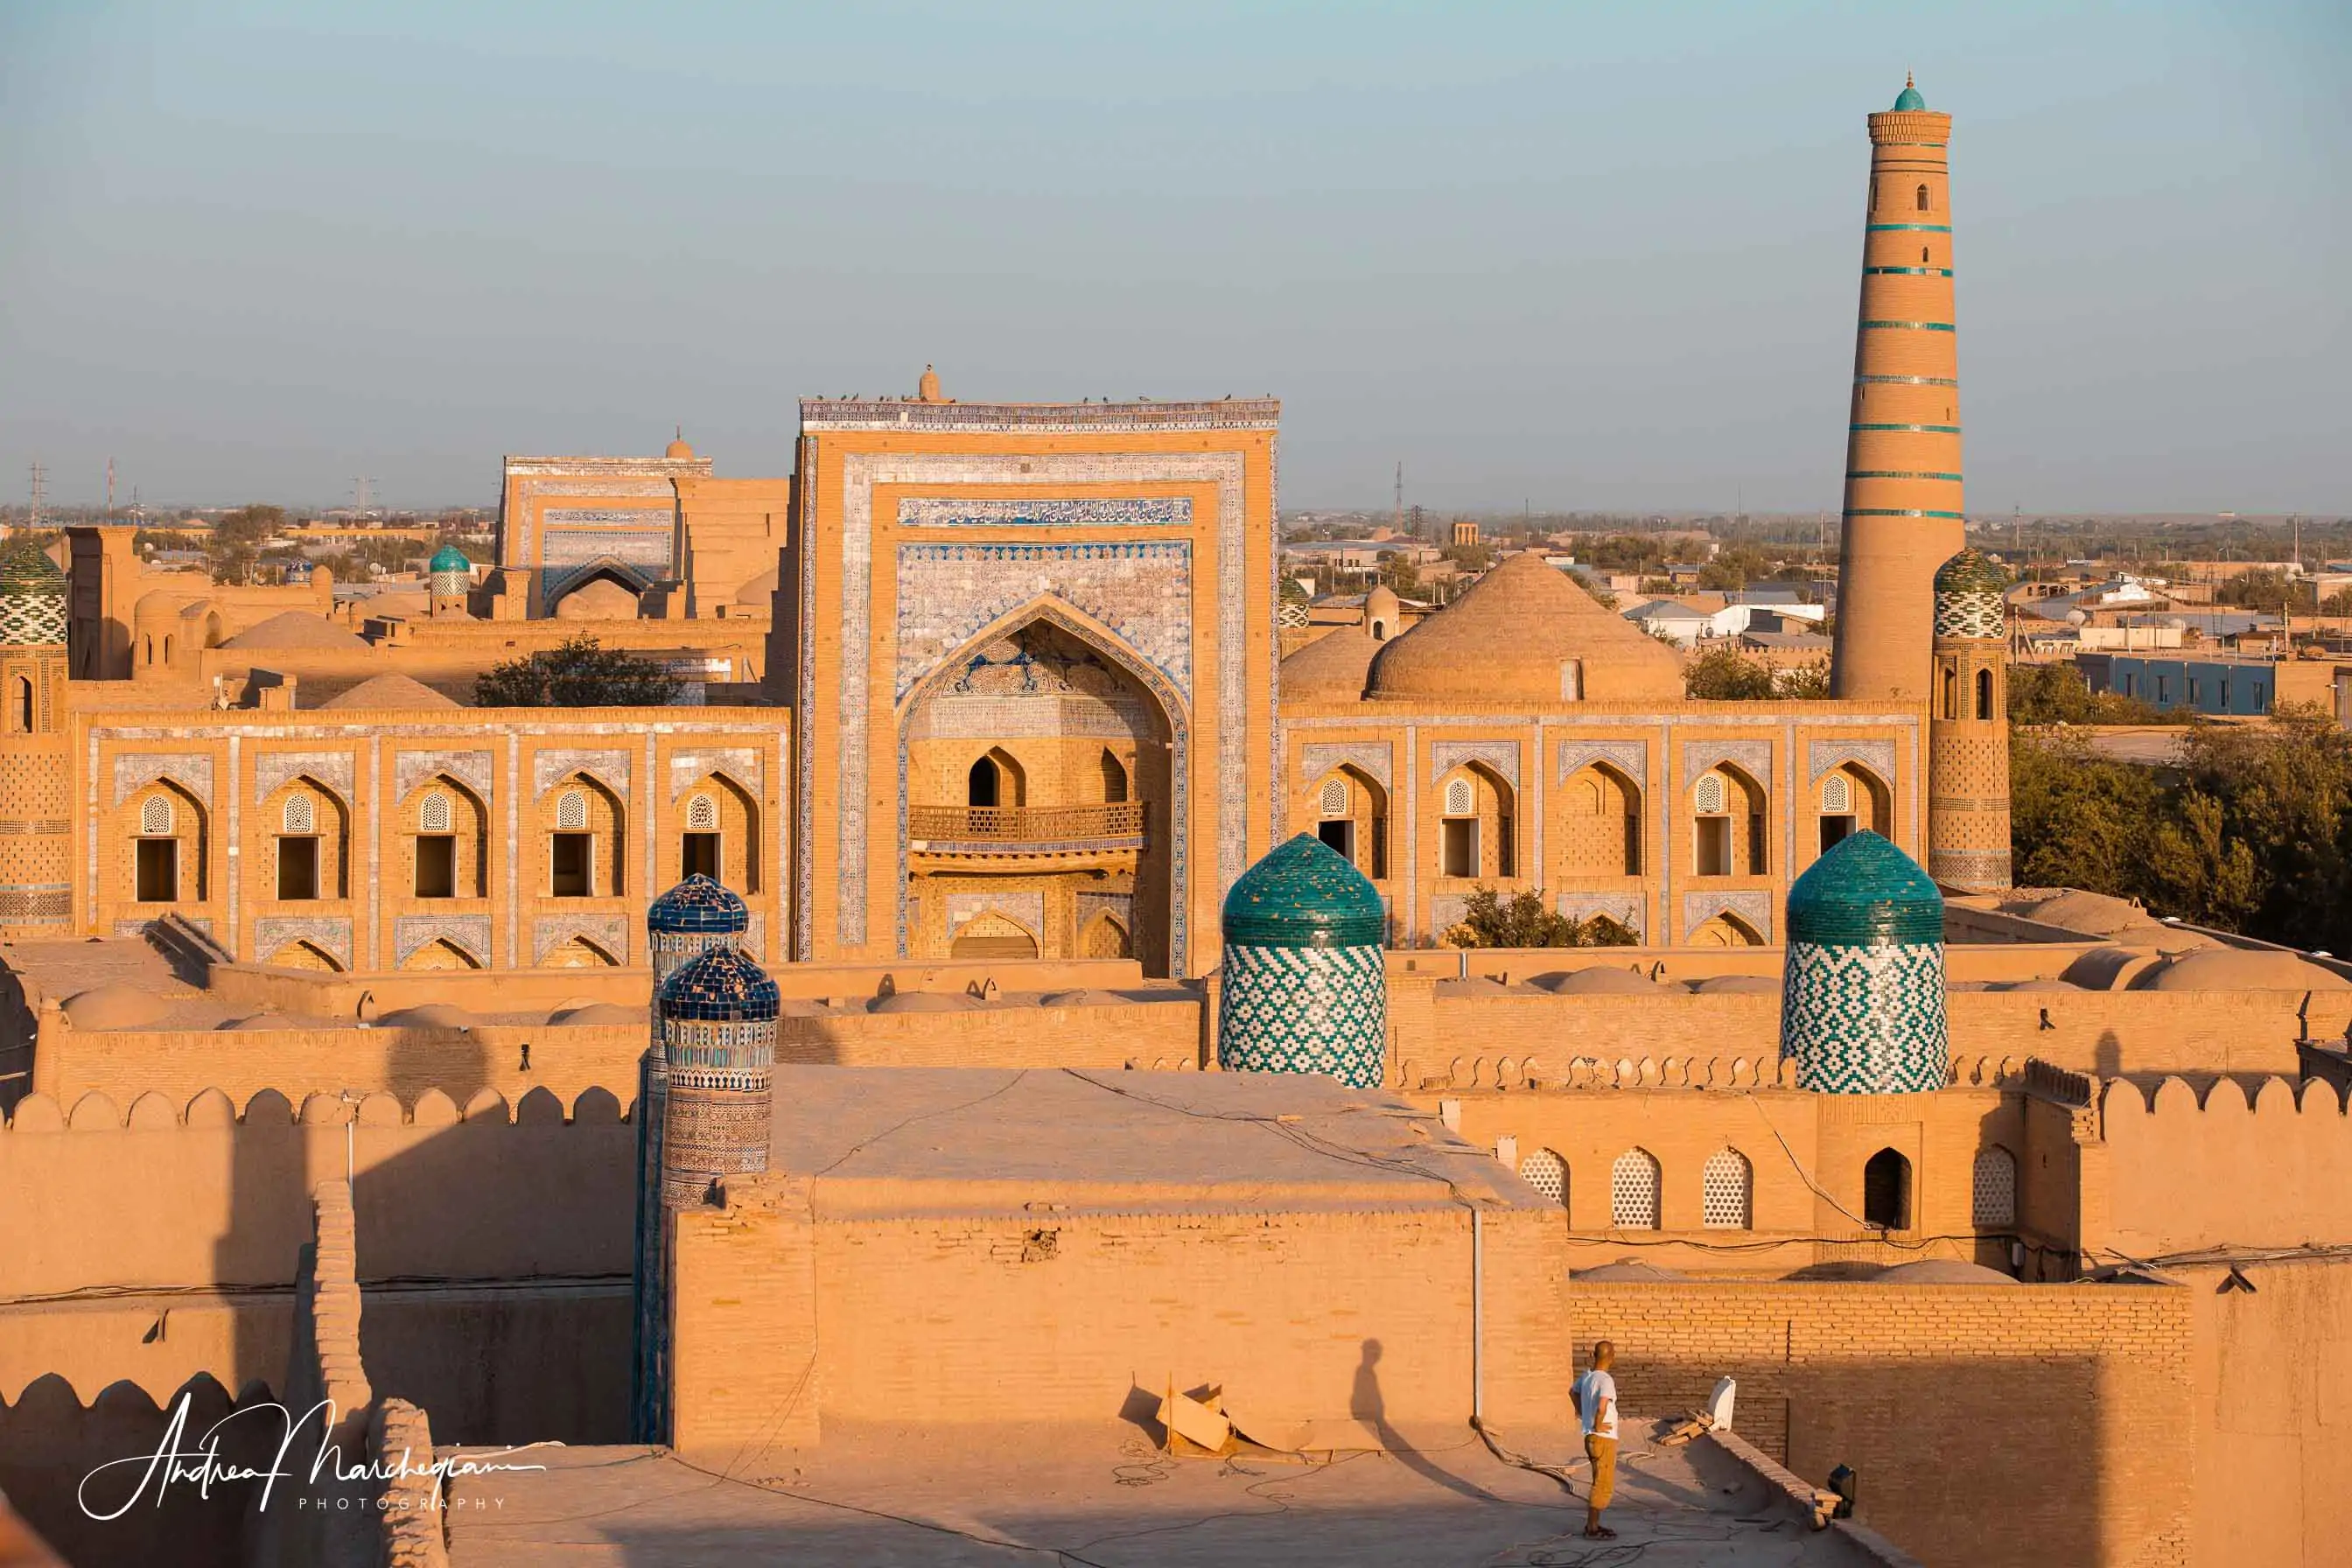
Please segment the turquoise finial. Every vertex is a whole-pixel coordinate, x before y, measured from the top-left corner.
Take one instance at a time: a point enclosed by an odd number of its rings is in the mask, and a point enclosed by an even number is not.
[[[1927,107],[1924,98],[1916,89],[1911,74],[1906,71],[1906,85],[1895,100],[1893,107],[1895,111],[1924,110]]]

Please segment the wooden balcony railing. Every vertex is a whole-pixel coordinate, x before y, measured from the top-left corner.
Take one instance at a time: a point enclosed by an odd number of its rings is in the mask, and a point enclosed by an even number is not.
[[[1143,805],[1139,801],[1102,805],[1029,807],[985,807],[913,805],[908,808],[908,837],[917,841],[989,841],[1008,844],[1081,841],[1138,836],[1143,832]]]

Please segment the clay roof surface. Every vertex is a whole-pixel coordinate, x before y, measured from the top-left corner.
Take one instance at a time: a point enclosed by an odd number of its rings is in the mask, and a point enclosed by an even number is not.
[[[1353,700],[1362,697],[1373,658],[1386,644],[1374,639],[1362,626],[1344,626],[1294,651],[1280,662],[1281,692],[1285,701]]]
[[[450,709],[461,706],[447,696],[405,675],[388,673],[366,679],[317,706],[323,709],[402,710]]]
[[[1445,1131],[1436,1119],[1381,1092],[1349,1089],[1320,1075],[779,1066],[774,1069],[771,1169],[817,1173],[812,1202],[820,1216],[848,1217],[909,1213],[1021,1214],[1042,1203],[1096,1212],[1381,1209],[1458,1206],[1464,1196],[1516,1206],[1542,1206],[1544,1201],[1486,1152]]]
[[[262,621],[226,640],[222,647],[239,649],[293,647],[338,648],[365,648],[368,645],[356,635],[338,627],[314,614],[290,609]]]
[[[1602,605],[1538,554],[1522,553],[1504,559],[1453,604],[1383,646],[1370,671],[1370,692],[1380,698],[1559,704],[1563,700],[1563,663],[1580,663],[1582,700],[1682,700],[1685,695],[1676,653]]]

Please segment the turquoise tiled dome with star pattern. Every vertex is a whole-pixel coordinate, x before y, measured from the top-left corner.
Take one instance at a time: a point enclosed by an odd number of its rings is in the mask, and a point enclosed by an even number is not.
[[[59,646],[67,641],[67,578],[32,535],[19,532],[0,545],[0,644],[14,646]]]
[[[1382,948],[1387,915],[1376,889],[1351,863],[1312,836],[1302,834],[1269,853],[1236,882],[1223,904],[1223,956],[1218,1033],[1218,1062],[1226,1071],[1321,1072],[1352,1087],[1378,1088],[1383,1078],[1386,1043],[1386,991]]]
[[[1985,553],[1969,546],[1953,556],[1939,568],[1933,580],[1933,628],[1935,637],[1997,639],[2004,636],[2007,574]]]
[[[1788,942],[1783,985],[1782,1054],[1797,1062],[1799,1088],[1827,1093],[1926,1092],[1943,1086],[1948,1075],[1942,896],[1919,865],[1888,839],[1867,830],[1852,834],[1821,857],[1790,890],[1786,920]]]

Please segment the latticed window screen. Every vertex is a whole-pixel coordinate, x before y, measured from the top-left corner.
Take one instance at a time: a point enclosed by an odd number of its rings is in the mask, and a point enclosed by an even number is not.
[[[169,836],[174,831],[174,809],[170,798],[159,795],[151,797],[142,805],[141,817],[141,833],[151,836]]]
[[[719,825],[717,805],[709,795],[697,795],[689,799],[687,809],[687,826],[688,829],[698,831],[716,830]]]
[[[1853,810],[1851,783],[1843,774],[1832,774],[1824,784],[1822,799],[1823,812],[1831,814],[1845,814]]]
[[[1349,815],[1349,789],[1345,781],[1335,777],[1326,782],[1321,788],[1319,801],[1320,815],[1327,818],[1342,818]]]
[[[1752,1168],[1747,1158],[1735,1150],[1726,1148],[1710,1157],[1703,1168],[1703,1224],[1706,1228],[1744,1230],[1751,1227]]]
[[[436,790],[427,795],[419,805],[419,826],[421,831],[431,833],[445,833],[452,830],[453,810],[450,796],[445,792]]]
[[[1725,809],[1724,784],[1720,774],[1710,773],[1700,779],[1695,788],[1695,810],[1701,815],[1720,815]]]
[[[1616,1228],[1652,1230],[1659,1228],[1661,1178],[1659,1162],[1645,1151],[1638,1148],[1626,1151],[1616,1159],[1612,1171],[1612,1222]]]
[[[1974,1163],[1972,1192],[1972,1220],[1978,1227],[2007,1227],[2016,1223],[2016,1166],[2014,1157],[2005,1149],[1995,1145],[1979,1152]]]
[[[1447,784],[1444,795],[1444,815],[1451,816],[1469,816],[1475,814],[1475,792],[1470,782],[1465,778],[1456,777]]]
[[[588,826],[588,803],[584,791],[574,789],[563,792],[557,801],[556,826],[560,831],[585,831]]]
[[[1547,1198],[1565,1207],[1567,1204],[1569,1173],[1566,1163],[1558,1153],[1549,1149],[1539,1149],[1524,1157],[1520,1162],[1518,1173],[1527,1184]]]
[[[313,801],[307,795],[294,795],[286,800],[283,814],[283,831],[290,835],[309,835],[316,830]]]

